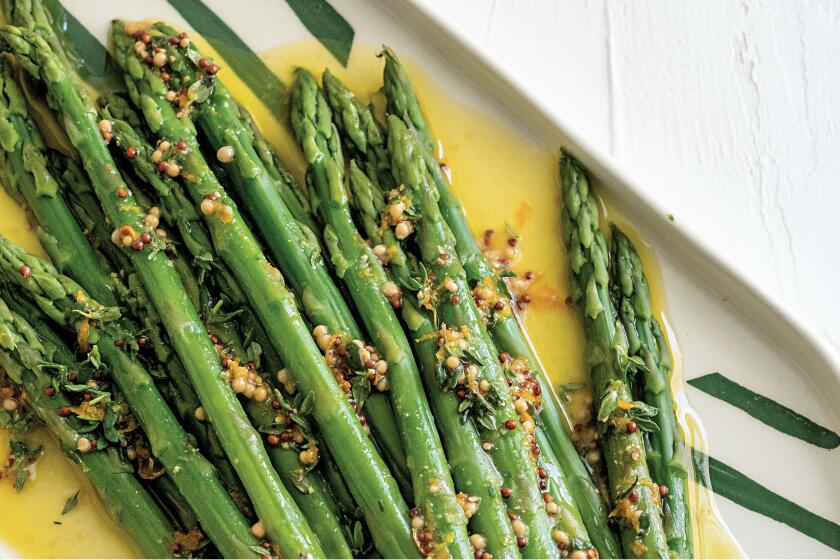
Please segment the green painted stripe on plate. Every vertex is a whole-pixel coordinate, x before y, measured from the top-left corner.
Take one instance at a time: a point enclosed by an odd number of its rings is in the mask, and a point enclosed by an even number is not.
[[[327,0],[286,0],[287,3],[310,33],[346,68],[352,47],[354,36],[354,29]]]
[[[253,52],[239,36],[207,6],[200,0],[168,0],[169,4],[222,56],[236,74],[273,113],[278,120],[285,120],[286,90],[285,84],[274,74],[257,54]]]
[[[69,12],[64,7],[59,0],[44,0],[43,4],[48,10],[54,21],[55,26],[62,34],[62,41],[69,46],[74,58],[77,62],[78,70],[83,79],[100,92],[109,93],[122,88],[123,80],[106,48]]]
[[[739,505],[757,513],[785,524],[802,533],[840,552],[840,525],[822,517],[783,497],[722,462],[699,451],[692,450],[696,473],[708,473],[710,480],[704,475],[698,476],[698,482],[710,488],[716,493],[731,500]]]
[[[711,373],[686,381],[691,385],[746,412],[754,418],[779,431],[825,449],[833,449],[840,446],[840,435],[829,429],[819,425],[802,415],[769,398],[754,392],[718,373]]]

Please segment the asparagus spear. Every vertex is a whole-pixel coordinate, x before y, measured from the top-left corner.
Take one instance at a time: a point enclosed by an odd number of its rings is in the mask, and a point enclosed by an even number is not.
[[[644,443],[639,427],[649,425],[657,409],[633,400],[627,380],[628,374],[644,365],[639,358],[628,357],[625,330],[618,319],[608,292],[609,274],[608,270],[609,252],[603,235],[599,229],[597,204],[591,193],[585,170],[574,158],[564,153],[559,164],[564,206],[562,217],[563,231],[575,292],[573,298],[582,311],[586,342],[586,362],[591,374],[598,403],[598,421],[601,432],[601,444],[607,464],[611,502],[615,505],[611,515],[619,522],[624,552],[631,557],[650,557],[669,558],[669,552],[663,529],[658,486],[653,484],[647,467]]]
[[[28,404],[57,439],[62,450],[68,457],[79,465],[105,506],[111,518],[125,530],[144,554],[150,557],[171,557],[175,533],[170,523],[133,475],[132,469],[120,460],[114,448],[110,447],[82,453],[78,447],[89,439],[77,432],[78,421],[64,416],[59,411],[68,410],[73,405],[62,391],[56,391],[48,364],[53,364],[71,369],[75,367],[75,359],[55,333],[41,326],[36,331],[26,318],[10,310],[4,301],[0,300],[0,358],[7,377],[25,391]]]
[[[324,74],[324,86],[333,109],[336,126],[343,131],[348,149],[365,163],[365,169],[379,177],[379,181],[353,181],[354,171],[351,164],[351,181],[357,206],[363,216],[366,230],[375,243],[374,251],[386,261],[400,284],[407,287],[410,283],[407,260],[393,229],[383,226],[384,196],[381,185],[390,187],[393,183],[384,138],[370,109],[357,100],[353,94],[334,76],[327,71]],[[560,534],[562,544],[568,551],[592,549],[587,532],[575,503],[571,496],[566,474],[553,466],[546,459],[546,455],[555,456],[541,427],[537,427],[535,434],[544,453],[538,457],[539,472],[551,476],[540,481],[547,491],[545,498],[553,500],[555,504],[545,506],[556,517],[565,536]],[[588,482],[587,472],[582,470]],[[364,176],[359,170],[357,175]]]
[[[221,338],[220,347],[224,347],[222,359],[237,360],[241,365],[250,360],[239,331],[246,328],[259,332],[258,337],[263,340],[266,335],[259,324],[238,326],[237,321],[250,323],[253,312],[248,306],[245,296],[226,266],[219,261],[201,220],[177,181],[158,172],[151,160],[154,149],[139,129],[140,119],[121,97],[111,96],[100,101],[102,116],[111,122],[115,145],[124,153],[131,149],[132,157],[127,159],[135,171],[151,185],[159,198],[163,216],[174,219],[197,270],[189,272],[201,278],[202,292],[216,291],[202,306],[205,316],[211,317],[215,301],[244,312],[220,324],[216,319],[208,318],[208,328]],[[301,464],[299,453],[292,445],[280,446],[277,434],[269,433],[266,437],[269,446],[267,450],[275,469],[318,538],[326,554],[331,558],[350,557],[351,552],[324,480],[319,473]],[[256,428],[272,426],[278,414],[274,407],[280,403],[273,399],[250,399],[245,409]],[[273,371],[281,369],[278,364]]]
[[[498,348],[514,357],[527,360],[542,389],[542,428],[569,482],[569,488],[580,513],[592,542],[603,557],[616,557],[620,554],[618,544],[608,525],[604,501],[600,495],[566,430],[566,414],[550,380],[543,369],[524,332],[512,312],[512,302],[503,279],[496,272],[475,241],[466,219],[466,214],[458,198],[452,190],[434,155],[435,140],[425,119],[407,73],[393,52],[386,47],[381,55],[385,58],[384,80],[389,112],[399,116],[407,115],[423,140],[423,156],[439,196],[438,205],[455,239],[457,251],[473,289],[492,288],[500,303],[499,310],[494,310],[488,327]]]
[[[107,364],[116,383],[125,397],[148,438],[154,452],[173,477],[179,489],[196,513],[204,530],[226,556],[254,557],[257,544],[247,523],[218,480],[215,469],[195,448],[166,405],[147,371],[134,355],[137,347],[131,342],[136,328],[126,320],[120,319],[118,309],[103,306],[88,296],[82,288],[68,277],[61,275],[47,261],[26,253],[4,238],[0,238],[0,273],[7,282],[16,286],[52,320],[75,333],[81,348],[88,351],[89,359]]]
[[[219,67],[205,58],[190,44],[185,47],[175,46],[167,39],[184,36],[160,21],[147,29],[167,54],[167,71],[171,77],[167,87],[187,89],[186,96],[197,95],[189,104],[198,125],[224,167],[234,194],[239,197],[265,242],[268,252],[298,296],[302,310],[311,324],[325,327],[334,336],[342,333],[351,339],[362,340],[362,333],[351,310],[336,287],[322,258],[313,223],[308,214],[293,214],[294,206],[286,207],[284,193],[292,189],[276,189],[273,167],[265,165],[252,142],[253,129],[249,128],[222,81],[216,77]],[[379,433],[392,432],[388,435],[394,440],[398,438],[390,419],[377,417],[375,409],[365,413]],[[392,471],[404,470],[405,465],[390,463]],[[305,228],[299,224],[312,224]]]
[[[526,557],[557,557],[558,550],[550,534],[550,524],[538,486],[534,455],[538,453],[533,437],[534,422],[529,407],[514,410],[513,393],[526,402],[536,399],[532,391],[535,384],[521,374],[508,377],[499,360],[499,354],[490,338],[473,299],[464,270],[457,257],[454,240],[439,211],[430,178],[425,168],[420,141],[415,131],[394,115],[388,118],[388,144],[393,173],[398,183],[405,186],[400,199],[391,205],[402,204],[406,217],[416,215],[417,241],[422,262],[428,272],[420,289],[422,304],[432,311],[440,342],[439,356],[441,385],[454,389],[461,399],[460,411],[474,419],[482,428],[482,434],[493,447],[492,456],[505,484],[501,490],[516,518],[512,524],[519,545]]]
[[[419,306],[410,289],[416,287],[416,282],[408,271],[408,267],[393,267],[394,257],[399,256],[402,263],[409,262],[400,243],[395,240],[386,257],[378,257],[388,263],[387,272],[392,279],[407,289],[401,293],[401,316],[410,335],[428,398],[446,449],[446,453],[457,489],[468,497],[463,509],[472,514],[470,518],[471,538],[477,553],[486,554],[496,558],[518,558],[519,552],[501,493],[502,480],[484,449],[477,429],[471,420],[464,421],[459,410],[459,400],[452,391],[442,391],[438,375],[439,365],[436,332],[428,313]],[[349,181],[360,220],[366,232],[394,231],[389,228],[380,228],[380,218],[384,205],[384,196],[352,159],[349,168]],[[479,506],[474,509],[475,497],[479,497]]]
[[[146,213],[142,211],[122,179],[105,143],[112,136],[107,121],[97,122],[95,109],[88,99],[75,73],[63,66],[43,39],[32,32],[11,26],[3,26],[0,33],[5,48],[13,52],[19,64],[34,77],[43,82],[63,119],[70,141],[77,150],[108,218],[116,227],[112,239],[122,245],[160,315],[171,342],[189,375],[224,447],[270,535],[286,554],[321,554],[317,542],[271,466],[265,451],[236,398],[222,379],[220,366],[209,338],[186,294],[182,283],[165,254],[159,251],[163,242],[145,223]]]
[[[331,121],[331,112],[313,76],[304,69],[299,69],[292,93],[291,124],[309,165],[307,172],[319,207],[320,217],[325,224],[324,239],[339,277],[344,281],[375,345],[382,349],[386,366],[377,366],[377,373],[387,374],[390,395],[399,430],[402,436],[414,492],[414,502],[419,513],[412,521],[422,551],[426,555],[446,550],[451,557],[465,557],[471,554],[467,537],[466,520],[457,503],[450,474],[432,415],[425,397],[411,349],[389,299],[398,294],[397,286],[387,278],[380,262],[357,231],[351,215],[344,183],[344,163],[338,133]]]
[[[335,76],[327,68],[322,77],[325,95],[333,112],[334,123],[344,138],[346,146],[352,158],[360,162],[365,173],[380,191],[386,192],[396,186],[391,172],[385,136],[371,109],[358,100],[354,94]]]
[[[110,268],[120,301],[133,317],[138,318],[143,326],[143,335],[147,338],[167,379],[158,380],[158,386],[181,423],[196,438],[202,452],[216,467],[223,484],[247,518],[253,517],[253,507],[211,424],[197,420],[194,413],[201,404],[186,371],[159,327],[161,320],[144,287],[137,277],[127,257],[109,238],[111,232],[88,179],[82,170],[71,160],[54,157],[53,167],[61,188],[67,195],[77,220],[88,237],[92,246],[96,248]],[[158,219],[155,209],[150,209],[149,219]]]
[[[324,74],[324,84],[334,111],[334,123],[345,131],[345,142],[349,150],[368,161],[367,168],[382,173],[381,184],[390,179],[390,166],[384,144],[384,136],[376,124],[370,109],[359,102],[352,93],[336,78],[326,70]],[[384,208],[384,196],[380,188],[359,169],[353,160],[350,165],[350,183],[358,210],[366,232],[375,240],[374,250],[386,264],[401,286],[409,287],[412,282],[405,255],[391,228],[381,226]],[[543,452],[538,458],[540,484],[547,492],[546,500],[551,499],[555,505],[547,505],[545,509],[555,516],[559,526],[558,541],[568,552],[587,551],[592,548],[585,528],[569,491],[565,473],[553,466],[556,461],[539,426],[535,433]],[[430,377],[428,377],[427,394],[440,393],[436,380],[434,350],[432,350]],[[472,521],[474,529],[483,524],[482,513],[492,518],[486,496],[476,518]],[[404,309],[403,315],[407,324],[415,324],[417,312]],[[470,446],[447,445],[448,453],[461,453]],[[478,529],[479,533],[503,536],[497,528]],[[429,342],[421,342],[416,347],[416,352],[425,353]],[[453,395],[453,413],[458,404]],[[456,484],[461,487],[457,473],[455,473]],[[492,480],[485,476],[474,480]],[[439,424],[441,412],[435,414]],[[487,549],[493,554],[492,546]]]
[[[4,60],[0,64],[0,134],[2,138],[0,154],[0,167],[5,188],[30,210],[37,226],[36,232],[42,245],[59,270],[79,280],[107,305],[117,304],[113,286],[105,277],[101,263],[81,232],[55,180],[49,171],[44,152],[46,148],[34,122],[28,116],[25,99],[13,76],[12,68],[8,61]]]
[[[645,432],[649,468],[663,498],[664,526],[669,548],[678,558],[690,558],[693,553],[687,486],[687,470],[685,462],[685,444],[677,424],[669,377],[671,358],[658,321],[652,313],[649,288],[642,261],[628,237],[613,225],[610,286],[629,344],[628,354],[642,359],[645,366],[640,378],[645,402],[660,411],[653,419],[658,429]]]
[[[362,104],[336,77],[326,70],[323,75],[324,90],[333,113],[334,123],[342,135],[353,160],[361,164],[368,181],[351,182],[357,210],[364,215],[364,228],[369,240],[373,243],[378,257],[384,261],[402,286],[410,284],[411,273],[407,260],[393,229],[381,226],[381,216],[385,206],[385,193],[395,187],[384,135],[370,109]]]
[[[295,178],[286,168],[273,149],[263,137],[255,121],[246,108],[240,105],[239,114],[242,124],[251,140],[255,152],[273,181],[278,192],[284,203],[303,229],[304,226],[313,236],[317,236],[318,227],[312,217],[310,205],[305,193]]]
[[[407,508],[385,466],[309,334],[279,271],[270,265],[253,235],[244,223],[235,205],[213,175],[201,154],[191,122],[184,114],[180,118],[166,97],[168,89],[159,72],[142,63],[135,50],[135,39],[127,33],[123,22],[117,21],[112,28],[116,60],[125,73],[129,93],[141,108],[148,125],[161,141],[168,141],[173,146],[184,145],[167,166],[177,165],[180,173],[190,184],[189,192],[195,204],[200,205],[218,254],[234,274],[261,321],[270,341],[282,358],[299,390],[315,395],[313,414],[357,501],[364,511],[378,549],[386,556],[414,556],[416,552],[408,527]],[[153,45],[169,45],[169,36],[151,28],[145,32]],[[238,152],[234,149],[236,165],[250,168],[255,160],[248,160],[246,152]],[[194,83],[211,88],[214,68],[207,65],[208,74]],[[312,269],[312,263],[308,260],[302,267]],[[309,291],[301,294],[303,300],[310,298]]]
[[[0,121],[5,131],[4,151],[0,153],[0,169],[3,173],[5,186],[24,202],[31,211],[36,222],[39,239],[57,266],[78,281],[88,290],[107,305],[115,305],[119,296],[124,298],[126,289],[104,270],[103,262],[88,243],[59,187],[65,185],[65,176],[56,180],[51,172],[55,164],[48,164],[45,152],[46,148],[34,123],[27,113],[26,101],[19,87],[14,80],[11,67],[7,61],[0,63],[0,107],[2,111]],[[97,229],[105,229],[105,223],[99,218],[96,223]],[[66,179],[75,180],[80,179],[69,170]],[[181,364],[170,364],[171,371]],[[105,246],[112,245],[105,236]],[[163,348],[162,344],[155,344],[155,348]],[[154,333],[157,329],[149,329],[148,333]],[[226,462],[223,455],[219,460]]]

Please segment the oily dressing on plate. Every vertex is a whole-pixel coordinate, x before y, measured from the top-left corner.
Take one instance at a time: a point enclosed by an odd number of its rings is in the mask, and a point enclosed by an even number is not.
[[[591,393],[582,357],[583,333],[577,309],[565,301],[570,292],[560,227],[560,201],[557,174],[557,149],[535,145],[502,124],[450,98],[412,63],[406,64],[431,125],[440,140],[440,158],[451,171],[452,185],[467,210],[474,234],[481,236],[489,228],[496,232],[494,244],[501,250],[508,235],[519,236],[519,249],[514,268],[517,272],[534,271],[536,279],[528,290],[532,300],[523,314],[528,333],[557,391],[560,384],[584,384],[583,388],[573,392],[568,412],[573,417],[582,413],[581,405]],[[25,436],[43,442],[46,451],[22,493],[17,494],[11,481],[0,480],[0,543],[17,555],[31,557],[136,557],[140,553],[108,517],[78,468],[60,452],[47,434],[41,430]],[[361,98],[381,107],[382,64],[375,56],[376,48],[355,44],[347,68],[342,68],[320,44],[308,40],[263,53],[264,62],[287,84],[294,83],[293,68],[305,67],[318,77],[326,66]],[[689,406],[684,392],[681,355],[666,315],[662,287],[652,250],[630,227],[601,204],[605,228],[613,220],[631,237],[643,259],[651,287],[654,310],[666,329],[676,365],[672,383],[680,426],[686,435],[687,447],[705,450],[705,439],[699,419]],[[696,556],[710,558],[744,556],[714,507],[714,497],[705,486],[690,482],[689,487]],[[219,56],[213,56],[223,66],[220,75],[236,99],[251,111],[265,136],[300,182],[306,165],[291,134],[234,75]],[[1,233],[35,253],[44,255],[21,207],[4,192],[0,190],[0,208],[5,218]],[[62,517],[64,504],[77,490],[81,490],[78,506]],[[0,462],[4,462],[9,434],[0,429]],[[193,34],[201,50],[209,55],[216,55],[207,43]]]

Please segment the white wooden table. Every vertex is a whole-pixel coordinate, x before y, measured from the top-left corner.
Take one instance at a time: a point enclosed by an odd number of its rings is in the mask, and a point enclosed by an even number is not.
[[[430,9],[458,25],[463,34],[542,99],[561,109],[565,120],[590,141],[611,153],[632,176],[670,208],[677,221],[705,236],[712,247],[728,253],[768,294],[782,300],[840,350],[840,216],[840,3],[830,0],[775,1],[601,0],[421,0]]]

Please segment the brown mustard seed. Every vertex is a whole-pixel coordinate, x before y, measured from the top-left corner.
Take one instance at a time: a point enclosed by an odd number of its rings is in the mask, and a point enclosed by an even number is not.
[[[45,395],[49,397],[54,397],[56,393],[56,389],[52,386],[49,386],[45,388]]]
[[[516,427],[516,421],[512,419],[510,419],[505,421],[504,426],[506,429],[510,430],[514,430]]]
[[[500,493],[503,498],[506,499],[510,497],[513,491],[509,488],[504,486],[500,488]]]
[[[31,274],[31,268],[26,265],[24,265],[20,267],[19,271],[21,275],[24,279],[26,279],[30,278]]]

